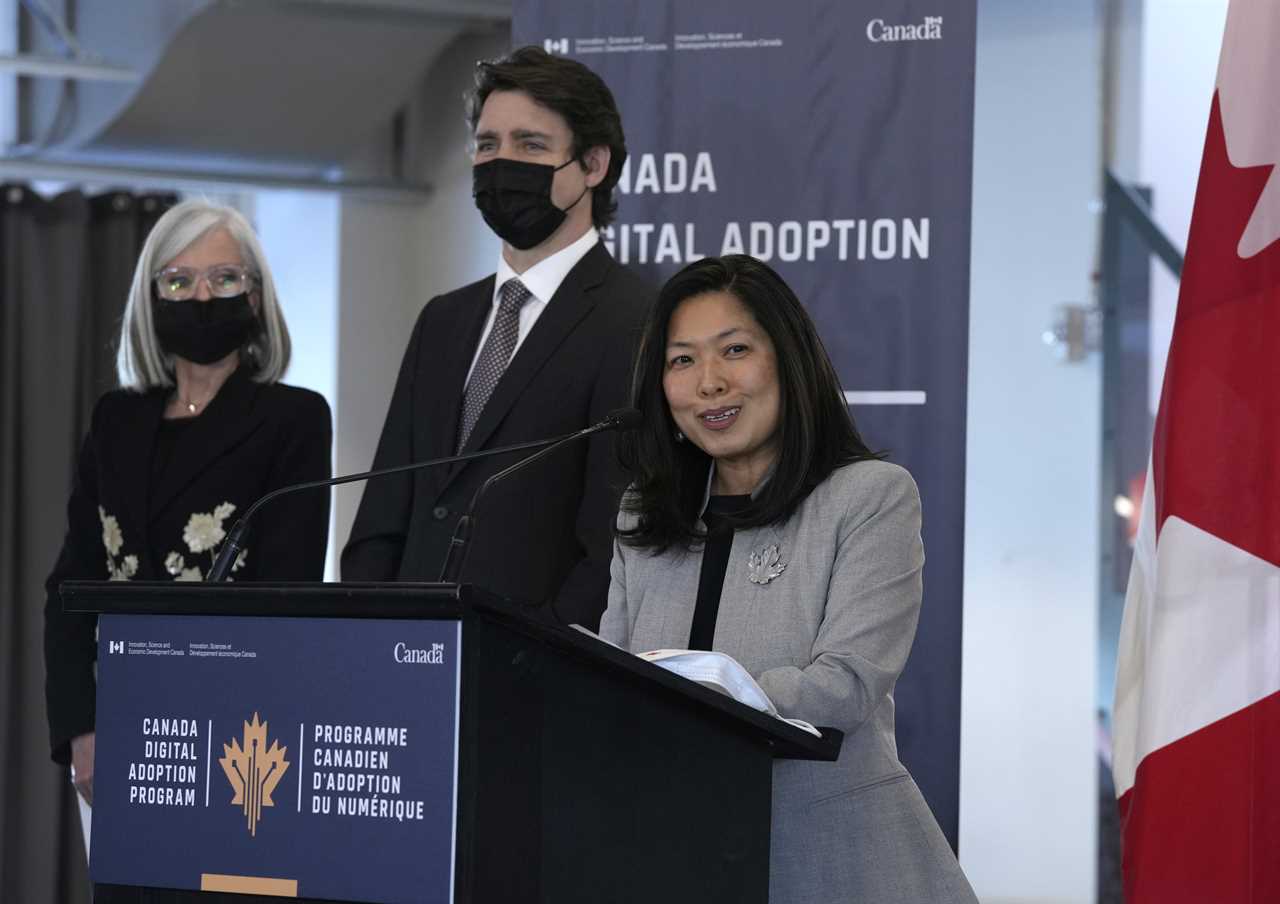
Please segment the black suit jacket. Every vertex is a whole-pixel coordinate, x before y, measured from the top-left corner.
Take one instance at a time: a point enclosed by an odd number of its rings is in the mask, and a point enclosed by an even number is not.
[[[256,384],[243,369],[230,376],[205,411],[182,430],[158,485],[152,485],[153,460],[168,390],[109,392],[98,401],[80,457],[68,511],[68,529],[58,560],[46,583],[45,629],[46,693],[52,754],[59,762],[68,762],[70,739],[94,729],[95,687],[93,665],[96,658],[95,617],[63,614],[57,586],[67,579],[199,580],[209,569],[216,550],[209,548],[259,496],[283,485],[330,476],[332,428],[329,408],[322,395],[281,384]],[[308,490],[276,499],[255,516],[243,563],[231,573],[232,580],[322,580],[328,532],[329,493]]]
[[[614,522],[623,478],[614,458],[612,437],[606,434],[562,449],[490,490],[477,512],[468,558],[460,579],[539,608],[537,615],[555,621],[596,626],[606,604]],[[516,352],[480,416],[464,452],[500,446],[581,430],[627,402],[634,345],[655,293],[635,275],[615,262],[602,245],[597,243],[569,273]],[[492,303],[495,277],[490,277],[430,301],[420,315],[406,351],[373,465],[382,468],[454,454],[465,380]],[[438,578],[456,523],[485,479],[520,458],[518,453],[376,479],[368,482],[341,562],[344,581],[432,581]]]

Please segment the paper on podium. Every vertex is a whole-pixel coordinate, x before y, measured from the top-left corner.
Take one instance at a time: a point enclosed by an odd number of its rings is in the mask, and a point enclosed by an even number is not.
[[[782,716],[764,691],[741,664],[726,654],[711,651],[666,649],[639,653],[640,657],[676,674],[727,694],[734,699],[754,709],[771,715],[819,737],[821,733],[811,724],[802,720]]]
[[[818,737],[823,736],[814,726],[806,721],[782,716],[765,692],[740,663],[726,654],[712,651],[670,649],[643,652],[635,655],[671,672],[725,694],[743,704],[793,725]],[[580,624],[574,624],[570,627],[618,649],[622,648]]]

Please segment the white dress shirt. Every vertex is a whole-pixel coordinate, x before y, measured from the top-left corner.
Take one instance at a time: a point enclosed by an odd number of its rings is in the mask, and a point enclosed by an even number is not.
[[[517,343],[512,353],[512,359],[570,270],[599,242],[597,230],[590,227],[578,240],[536,264],[522,274],[516,274],[500,252],[491,308],[471,362],[467,377],[468,382],[490,332],[500,303],[502,286],[512,278],[519,278],[531,295],[520,310]]]

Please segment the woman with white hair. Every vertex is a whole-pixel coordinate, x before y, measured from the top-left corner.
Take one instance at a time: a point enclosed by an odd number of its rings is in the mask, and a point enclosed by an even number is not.
[[[85,801],[92,801],[95,701],[96,617],[63,613],[57,586],[67,579],[202,581],[237,515],[261,495],[287,484],[330,476],[332,427],[329,409],[322,395],[278,382],[290,362],[289,336],[262,249],[248,222],[234,209],[189,200],[164,213],[147,238],[136,268],[121,329],[117,364],[120,387],[99,398],[79,460],[68,511],[68,529],[60,555],[46,583],[45,636],[47,710],[53,760],[72,764],[72,779]],[[247,546],[231,568],[235,581],[321,581],[328,533],[329,494],[314,491],[289,495],[263,509]]]

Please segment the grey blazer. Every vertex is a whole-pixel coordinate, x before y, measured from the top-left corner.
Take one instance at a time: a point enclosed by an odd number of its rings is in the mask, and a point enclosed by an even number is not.
[[[845,740],[837,762],[778,761],[774,767],[770,876],[771,903],[852,901],[942,904],[977,900],[913,780],[898,760],[894,731],[894,686],[910,651],[920,610],[922,557],[919,494],[910,474],[896,465],[866,460],[840,468],[810,494],[786,523],[735,533],[724,581],[712,648],[734,657],[753,675],[784,715],[844,730]],[[615,542],[608,607],[601,622],[601,636],[634,652],[687,647],[698,586],[701,551],[672,551],[656,556]],[[749,581],[749,556],[775,545],[786,568],[766,584]]]

